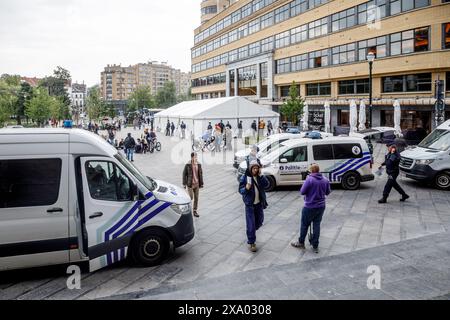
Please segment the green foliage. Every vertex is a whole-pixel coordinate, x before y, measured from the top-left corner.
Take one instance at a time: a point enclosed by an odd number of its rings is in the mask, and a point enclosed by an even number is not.
[[[46,120],[50,118],[50,117],[59,113],[60,108],[58,99],[49,95],[46,90],[41,88],[36,90],[34,96],[30,100],[25,103],[25,113],[28,117],[37,122],[39,126],[42,126]]]
[[[9,121],[10,117],[14,114],[15,110],[15,106],[17,105],[17,99],[18,101],[16,87],[14,86],[2,76],[2,79],[0,79],[0,127],[2,127]]]
[[[53,77],[60,80],[64,80],[66,82],[70,82],[71,80],[71,76],[70,72],[66,69],[60,66],[58,66],[53,72]]]
[[[86,103],[87,113],[89,117],[89,119],[94,120],[98,120],[103,117],[107,115],[107,106],[101,98],[100,95],[99,87],[97,86],[93,86],[95,87],[90,88],[88,94],[87,100]]]
[[[299,118],[303,115],[304,101],[300,95],[299,96],[298,88],[295,82],[293,82],[290,88],[289,93],[289,97],[287,101],[281,106],[280,110],[282,115],[286,117],[288,121],[292,121],[297,126]]]
[[[133,112],[139,110],[143,108],[151,108],[155,107],[155,98],[152,96],[150,88],[146,86],[141,86],[136,89],[130,96],[128,100],[128,112]]]
[[[162,108],[166,108],[174,106],[177,102],[176,90],[175,83],[173,82],[166,82],[163,88],[158,91],[156,97],[156,103],[158,107]]]

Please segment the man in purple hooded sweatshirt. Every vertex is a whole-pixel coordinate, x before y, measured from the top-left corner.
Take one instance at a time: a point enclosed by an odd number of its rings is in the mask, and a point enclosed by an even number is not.
[[[302,249],[306,249],[305,244],[305,240],[307,235],[308,227],[313,224],[311,244],[315,253],[319,253],[319,248],[320,226],[326,206],[326,198],[331,192],[330,183],[320,172],[319,165],[315,164],[310,167],[311,175],[307,178],[300,191],[303,196],[305,196],[305,204],[302,213],[300,232],[300,237],[298,241],[291,244],[294,247]]]

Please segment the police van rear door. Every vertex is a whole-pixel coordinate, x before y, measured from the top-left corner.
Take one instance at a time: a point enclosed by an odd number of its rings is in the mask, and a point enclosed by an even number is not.
[[[308,169],[308,155],[307,146],[306,145],[302,146],[298,146],[287,151],[280,156],[280,162],[279,171],[281,185],[282,184],[296,185],[301,184],[303,175]]]

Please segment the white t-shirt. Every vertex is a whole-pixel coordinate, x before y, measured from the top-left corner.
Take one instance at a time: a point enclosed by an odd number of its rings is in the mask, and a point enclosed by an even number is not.
[[[255,205],[260,203],[260,199],[259,190],[257,186],[257,180],[254,176],[253,178],[253,182],[255,186],[255,198],[254,205]]]

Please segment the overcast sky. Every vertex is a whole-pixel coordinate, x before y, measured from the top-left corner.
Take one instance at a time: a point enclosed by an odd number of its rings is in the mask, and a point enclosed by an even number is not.
[[[166,61],[174,67],[186,72],[190,70],[190,49],[193,45],[193,30],[200,25],[200,0],[0,0],[0,74],[6,73],[32,77],[42,77],[50,74],[59,64],[71,72],[73,80],[80,82],[84,81],[90,86],[100,82],[100,73],[107,64],[117,64],[128,65],[151,60]]]

